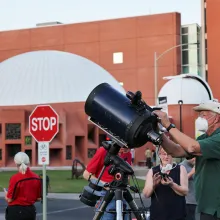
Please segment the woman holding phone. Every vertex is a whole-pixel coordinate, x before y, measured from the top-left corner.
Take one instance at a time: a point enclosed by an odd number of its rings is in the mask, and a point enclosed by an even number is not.
[[[8,204],[5,215],[6,220],[36,220],[36,209],[34,205],[35,202],[41,200],[41,180],[38,175],[31,171],[28,165],[30,163],[29,158],[27,154],[23,152],[19,152],[14,156],[14,161],[18,169],[18,173],[15,174],[10,178],[8,190],[6,188],[4,189],[5,193],[5,199]]]

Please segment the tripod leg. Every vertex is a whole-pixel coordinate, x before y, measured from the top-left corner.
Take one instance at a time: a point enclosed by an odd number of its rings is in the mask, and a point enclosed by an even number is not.
[[[103,200],[93,219],[94,220],[100,220],[105,210],[108,205],[112,200],[114,196],[114,191],[112,190],[108,190],[110,191],[107,191],[106,195],[105,195]]]
[[[118,189],[115,190],[116,207],[116,220],[123,220],[123,194],[122,190]]]
[[[130,207],[132,211],[137,219],[138,220],[146,220],[145,214],[144,213],[140,213],[139,210],[139,209],[132,196],[129,190],[126,189],[124,192],[124,198]]]

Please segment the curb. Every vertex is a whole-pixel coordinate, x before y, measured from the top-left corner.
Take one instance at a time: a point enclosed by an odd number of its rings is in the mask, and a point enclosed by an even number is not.
[[[73,200],[78,200],[80,199],[79,196],[81,194],[77,193],[65,193],[67,194],[61,193],[49,193],[47,197],[47,199],[58,199]],[[140,194],[132,193],[132,197],[135,199],[139,199],[140,198],[139,195]],[[2,192],[0,192],[0,198],[4,198],[4,193]],[[143,194],[141,194],[141,198],[143,199],[144,198]]]

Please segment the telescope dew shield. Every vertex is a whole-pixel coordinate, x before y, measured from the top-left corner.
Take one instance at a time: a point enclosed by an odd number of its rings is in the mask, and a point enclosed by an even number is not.
[[[85,111],[87,115],[91,117],[94,121],[102,127],[107,128],[110,133],[126,143],[128,147],[132,148],[136,148],[144,145],[149,139],[148,133],[152,131],[153,133],[152,120],[152,113],[149,111],[144,109],[144,111],[138,111],[137,107],[132,104],[130,99],[126,96],[115,89],[107,83],[102,83],[93,89],[86,101],[85,106]]]

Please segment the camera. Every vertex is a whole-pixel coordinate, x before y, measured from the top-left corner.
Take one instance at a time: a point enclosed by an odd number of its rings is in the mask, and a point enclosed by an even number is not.
[[[89,95],[86,101],[85,106],[85,111],[88,116],[90,121],[96,125],[110,136],[112,140],[114,140],[121,146],[129,148],[137,148],[142,146],[149,141],[156,145],[160,145],[162,142],[162,136],[158,129],[158,117],[152,112],[156,109],[149,107],[142,99],[142,94],[139,90],[135,93],[128,91],[125,95],[115,89],[107,83],[102,83],[93,89]]]
[[[104,184],[101,182],[97,182],[97,180],[93,179],[92,178],[89,182],[89,185],[84,187],[82,194],[80,196],[80,201],[89,206],[94,207],[99,199],[99,198],[104,196],[106,192],[104,188]]]
[[[162,179],[165,179],[169,177],[169,175],[165,173],[160,173]]]
[[[164,167],[161,168],[160,173],[161,177],[164,179],[169,178],[169,174],[168,176],[167,172],[172,170],[172,169],[176,167],[176,165],[174,162],[174,167],[172,164],[168,164]]]

